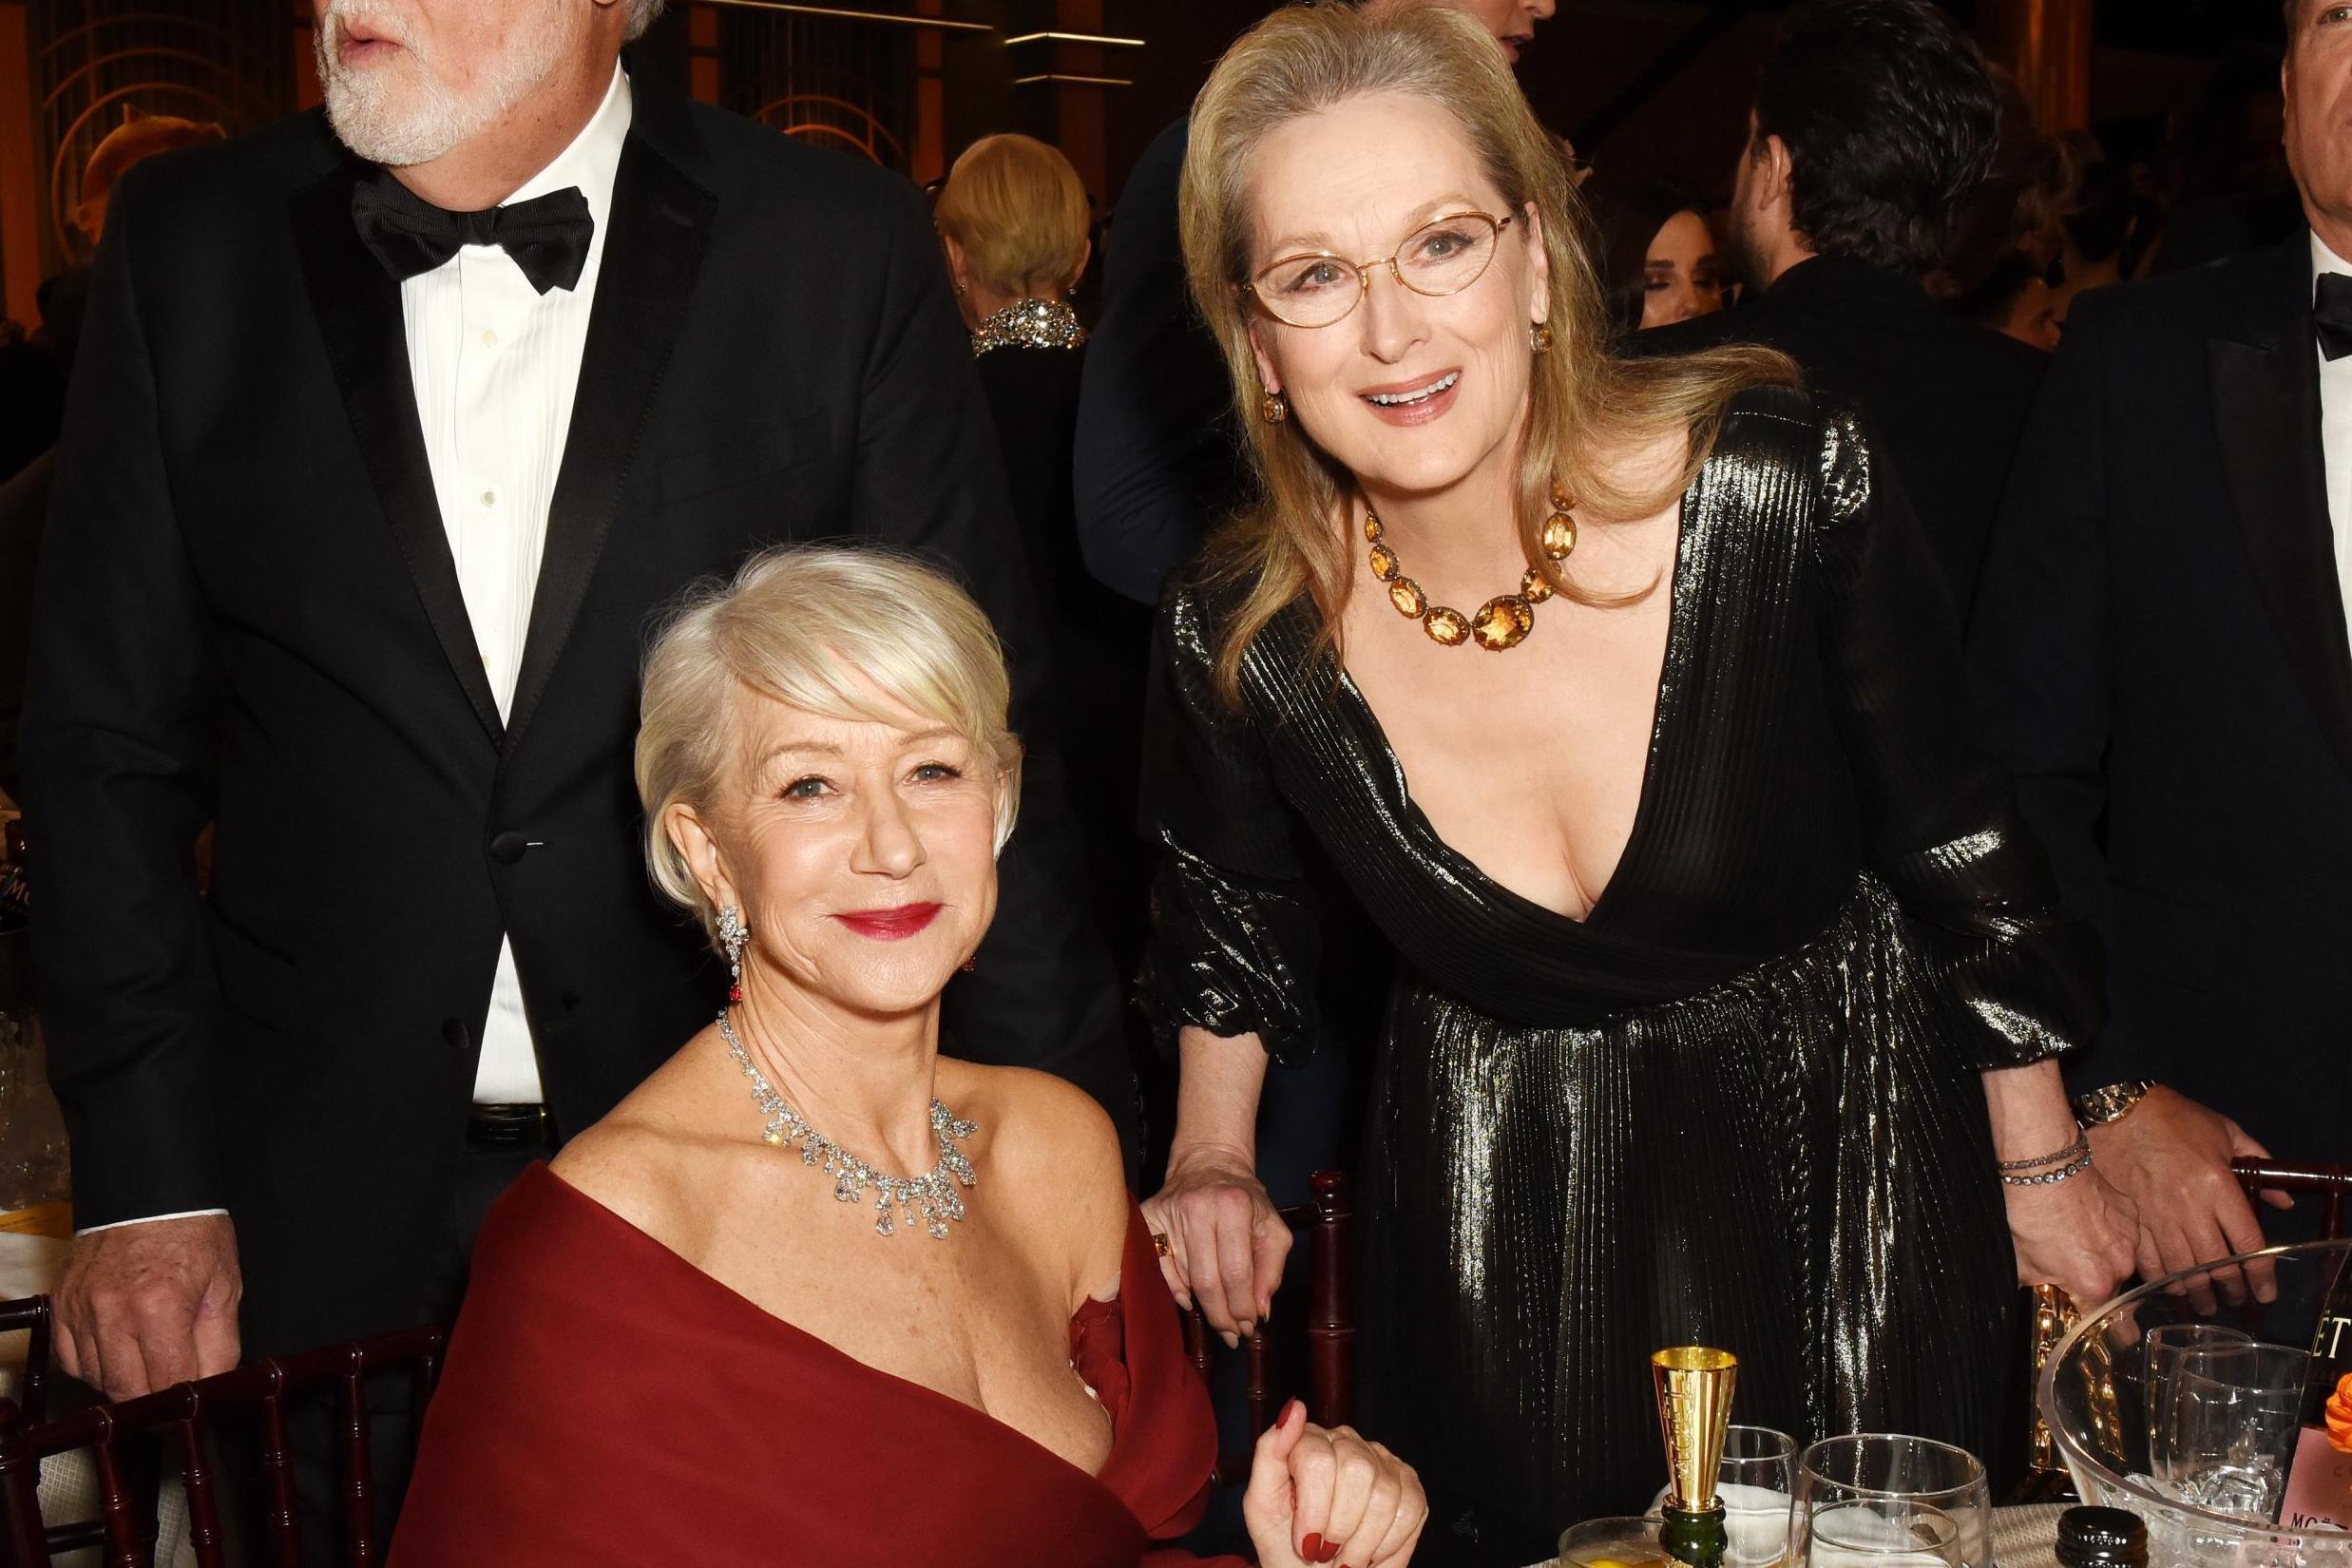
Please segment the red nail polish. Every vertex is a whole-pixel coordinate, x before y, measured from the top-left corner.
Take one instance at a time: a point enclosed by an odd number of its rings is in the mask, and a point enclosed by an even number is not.
[[[1277,1421],[1277,1425],[1287,1425],[1291,1420],[1294,1411],[1303,1410],[1303,1402],[1293,1396],[1286,1405]]]
[[[1314,1562],[1322,1560],[1324,1545],[1319,1533],[1309,1533],[1301,1543],[1299,1554],[1301,1560]]]

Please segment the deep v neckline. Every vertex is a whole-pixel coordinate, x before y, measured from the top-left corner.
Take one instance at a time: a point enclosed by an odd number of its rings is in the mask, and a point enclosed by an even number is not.
[[[1600,927],[1614,898],[1635,868],[1654,816],[1660,755],[1667,739],[1669,681],[1679,664],[1693,620],[1684,600],[1693,582],[1691,560],[1693,518],[1704,514],[1698,502],[1713,460],[1711,455],[1679,499],[1673,573],[1669,586],[1668,627],[1634,818],[1616,865],[1590,909],[1579,919],[1514,891],[1443,837],[1413,796],[1408,776],[1370,702],[1341,660],[1338,683],[1367,736],[1384,759],[1393,778],[1405,824],[1427,853],[1466,884],[1482,890],[1493,900],[1542,923],[1587,932]]]
[[[1112,1425],[1113,1440],[1100,1473],[1091,1472],[984,1408],[865,1361],[785,1319],[688,1260],[674,1248],[542,1164],[537,1167],[540,1174],[660,1254],[667,1263],[756,1317],[793,1342],[806,1346],[818,1355],[881,1380],[920,1403],[933,1404],[983,1423],[992,1432],[1031,1449],[1049,1463],[1105,1492],[1112,1490],[1104,1479],[1118,1458],[1121,1423],[1103,1405]],[[1104,1302],[1092,1297],[1070,1319],[1074,1327],[1088,1310],[1122,1311],[1120,1296]],[[1122,1269],[1121,1296],[1126,1288]]]

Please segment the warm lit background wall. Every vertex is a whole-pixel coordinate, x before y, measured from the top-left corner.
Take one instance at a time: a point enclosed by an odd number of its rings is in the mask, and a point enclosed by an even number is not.
[[[975,136],[1018,128],[1061,144],[1106,208],[1138,149],[1187,105],[1210,61],[1266,7],[1249,0],[841,0],[833,6],[776,7],[762,0],[678,0],[643,46],[650,65],[690,91],[803,138],[928,182]],[[0,0],[0,284],[8,316],[31,325],[38,279],[84,258],[69,223],[83,160],[125,108],[221,121],[241,131],[316,100],[304,0]],[[1701,194],[1719,194],[1741,138],[1753,67],[1775,6],[1691,0],[1564,0],[1523,67],[1522,80],[1539,113],[1615,180],[1670,179]],[[1967,0],[1953,7],[2000,58],[2017,66],[2055,127],[2129,120],[2154,128],[2192,112],[2215,59],[2276,37],[2276,6],[2265,0]],[[1038,34],[1142,39],[1141,47]]]

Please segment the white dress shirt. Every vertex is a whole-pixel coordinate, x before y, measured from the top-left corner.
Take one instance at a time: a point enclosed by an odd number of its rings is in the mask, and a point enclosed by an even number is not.
[[[2321,353],[2318,360],[2326,490],[2340,592],[2352,620],[2352,355],[2331,362]],[[2314,233],[2311,238],[2314,292],[2320,276],[2326,273],[2352,275],[2352,263],[2338,256]]]
[[[418,411],[439,507],[471,626],[502,718],[509,716],[531,609],[554,487],[562,464],[607,229],[613,188],[633,106],[626,77],[620,66],[596,114],[559,156],[507,199],[510,204],[576,185],[585,198],[595,228],[577,288],[539,295],[502,248],[468,245],[441,266],[401,285],[407,346]],[[473,1094],[476,1103],[540,1102],[544,1094],[510,942],[502,940]],[[215,1208],[120,1222],[125,1225],[227,1213]]]
[[[599,110],[562,154],[507,199],[511,204],[575,185],[583,195],[596,226],[577,288],[539,294],[502,248],[467,245],[442,266],[407,279],[401,288],[407,345],[418,412],[440,510],[474,638],[503,718],[510,716],[557,476],[561,469],[607,229],[614,182],[632,110],[626,76],[618,67]],[[472,1096],[477,1103],[539,1102],[544,1094],[510,941],[502,941]]]

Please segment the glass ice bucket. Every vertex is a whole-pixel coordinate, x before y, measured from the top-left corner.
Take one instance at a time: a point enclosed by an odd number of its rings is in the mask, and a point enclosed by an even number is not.
[[[2200,1313],[2188,1293],[2173,1293],[2206,1271],[2177,1274],[2139,1287],[2092,1312],[2053,1350],[2039,1382],[2036,1403],[2083,1501],[2137,1513],[2149,1526],[2151,1568],[2352,1568],[2352,1532],[2325,1527],[2291,1528],[2275,1522],[2299,1431],[2278,1434],[2273,1408],[2291,1398],[2227,1406],[2212,1400],[2214,1379],[2199,1376],[2219,1367],[2250,1367],[2257,1356],[2277,1362],[2311,1348],[2326,1294],[2352,1251],[2352,1238],[2268,1249],[2228,1261],[2237,1265],[2266,1259],[2276,1272],[2277,1300],[2232,1308],[2217,1289],[2211,1313]]]

